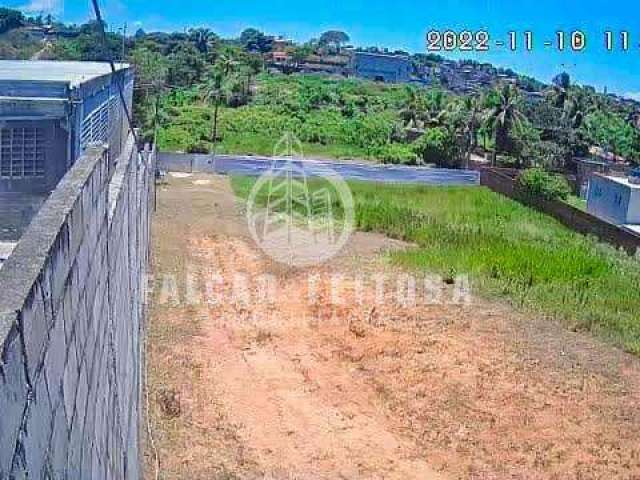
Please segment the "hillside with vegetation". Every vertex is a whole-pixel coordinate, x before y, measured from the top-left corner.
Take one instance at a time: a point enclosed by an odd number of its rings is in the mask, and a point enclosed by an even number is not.
[[[287,130],[296,134],[310,152],[340,157],[357,157],[404,164],[431,163],[446,166],[463,166],[472,152],[496,152],[500,164],[517,167],[537,166],[561,171],[573,157],[587,156],[590,146],[596,146],[637,163],[640,158],[640,135],[631,112],[618,109],[614,103],[585,87],[573,86],[561,76],[539,103],[529,104],[516,86],[506,84],[474,96],[455,95],[439,87],[427,89],[413,86],[387,85],[358,80],[299,76],[276,76],[264,74],[253,77],[253,88],[241,87],[252,74],[236,73],[233,66],[215,95],[215,82],[203,80],[199,85],[171,91],[162,96],[158,124],[158,142],[162,148],[186,151],[212,151],[217,146],[220,152],[269,153],[274,140]],[[215,140],[212,132],[216,108],[220,111]]]
[[[468,94],[455,93],[439,81],[426,86],[420,84],[392,85],[336,77],[270,73],[266,70],[275,49],[284,50],[292,66],[305,61],[343,62],[348,34],[332,30],[302,45],[280,41],[255,29],[246,29],[237,39],[224,39],[207,29],[192,29],[185,33],[149,33],[139,30],[125,39],[118,33],[107,33],[104,43],[97,21],[82,25],[63,25],[50,18],[28,18],[15,11],[3,8],[0,12],[0,51],[2,58],[32,58],[72,60],[125,60],[137,66],[136,119],[146,140],[157,138],[160,148],[179,151],[269,154],[282,132],[293,132],[302,142],[308,155],[360,158],[392,163],[434,164],[452,167],[465,165],[473,153],[487,156],[502,165],[521,168],[534,167],[562,171],[573,157],[586,156],[592,146],[636,164],[640,161],[640,109],[636,103],[596,92],[593,88],[572,84],[569,74],[559,74],[550,86],[509,71],[504,75],[512,79]],[[436,55],[412,55],[415,72],[438,66],[446,60]],[[35,40],[37,31],[45,37],[39,44]],[[530,99],[529,92],[540,92],[535,100]]]
[[[33,57],[42,47],[41,39],[31,33],[26,27],[33,25],[43,24],[43,18],[28,19],[21,12],[1,7],[0,8],[0,59],[28,59]]]

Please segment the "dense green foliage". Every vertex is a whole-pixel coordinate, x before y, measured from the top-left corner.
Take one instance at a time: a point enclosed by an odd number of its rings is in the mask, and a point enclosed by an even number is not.
[[[100,34],[100,24],[96,21],[92,21],[76,29],[78,35],[71,40],[55,43],[52,51],[48,56],[55,59],[66,60],[98,61],[108,59],[118,60],[122,61],[122,36],[107,31],[105,44]],[[106,23],[103,28],[107,29]]]
[[[250,153],[272,153],[272,147],[285,132],[291,132],[314,152],[314,146],[343,146],[345,152],[373,158],[383,157],[392,161],[415,162],[416,157],[412,149],[396,142],[396,125],[399,120],[397,112],[402,102],[405,89],[351,80],[330,80],[313,77],[278,77],[263,74],[257,80],[257,91],[250,104],[234,108],[225,107],[221,109],[219,131],[223,147],[231,140],[244,139],[249,146],[255,146],[255,139],[264,139],[271,144],[268,151],[254,151]],[[166,103],[168,111],[172,118],[159,134],[159,143],[162,148],[185,150],[193,143],[211,141],[210,127],[211,117],[210,108],[195,94],[189,98],[193,101],[184,103],[184,96],[169,95]]]
[[[609,112],[595,111],[586,116],[584,123],[584,129],[593,143],[602,147],[606,150],[618,155],[628,158],[636,159],[640,159],[640,136],[636,128],[619,116]]]
[[[413,144],[417,155],[426,163],[439,164],[446,164],[448,159],[455,159],[455,150],[456,140],[452,136],[450,131],[443,127],[431,127],[426,129],[424,134]]]
[[[8,32],[10,30],[15,29],[20,27],[24,24],[25,20],[23,14],[19,11],[14,10],[2,7],[0,7],[0,34]]]
[[[373,184],[350,182],[355,201],[357,226],[360,230],[381,232],[416,244],[416,248],[392,254],[393,261],[407,267],[439,273],[445,276],[469,275],[475,293],[507,299],[519,308],[564,321],[571,328],[590,331],[612,340],[635,354],[640,354],[640,291],[640,267],[637,260],[591,239],[572,232],[547,216],[482,188],[474,187],[434,187]],[[255,179],[237,176],[232,182],[238,196],[246,197]]]
[[[222,151],[269,154],[269,137],[273,145],[284,132],[292,132],[304,143],[309,152],[326,149],[392,163],[424,163],[453,167],[464,165],[470,153],[482,143],[485,147],[494,148],[501,162],[518,167],[539,167],[552,170],[562,169],[573,157],[586,155],[590,145],[597,145],[636,161],[640,158],[640,131],[619,113],[611,111],[605,115],[593,109],[575,105],[583,96],[582,87],[570,87],[560,109],[554,88],[540,104],[527,105],[516,87],[505,85],[480,97],[458,97],[438,88],[426,90],[411,86],[393,86],[358,80],[340,80],[308,76],[276,76],[264,74],[255,78],[254,94],[244,99],[239,109],[227,104],[221,113],[220,138]],[[190,132],[189,121],[198,124],[198,98],[193,103],[170,110],[171,117],[160,138],[162,148],[185,150],[193,143],[212,142],[205,132],[198,138],[180,138],[180,131]]]
[[[517,184],[521,191],[526,195],[535,198],[542,198],[548,200],[566,200],[571,193],[571,189],[565,177],[561,175],[550,173],[541,168],[532,168],[522,172],[518,177]]]

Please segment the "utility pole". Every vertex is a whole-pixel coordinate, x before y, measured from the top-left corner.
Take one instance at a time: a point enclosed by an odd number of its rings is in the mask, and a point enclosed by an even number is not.
[[[125,62],[126,50],[126,41],[127,27],[127,23],[125,22],[123,26],[122,45],[122,60],[123,64]]]

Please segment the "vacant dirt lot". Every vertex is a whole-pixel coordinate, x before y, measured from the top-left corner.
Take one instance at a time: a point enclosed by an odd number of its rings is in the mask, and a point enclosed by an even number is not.
[[[522,317],[504,306],[475,299],[468,305],[398,303],[394,282],[381,292],[373,274],[400,275],[379,252],[409,246],[374,235],[357,234],[342,257],[317,269],[289,270],[264,258],[248,235],[241,205],[234,199],[226,178],[194,175],[186,178],[170,177],[160,191],[154,230],[155,290],[149,329],[149,398],[152,441],[147,445],[147,477],[155,478],[156,450],[160,461],[160,478],[211,479],[506,479],[640,479],[640,361],[581,334],[569,332],[550,321]],[[450,298],[455,286],[440,284],[444,299]]]

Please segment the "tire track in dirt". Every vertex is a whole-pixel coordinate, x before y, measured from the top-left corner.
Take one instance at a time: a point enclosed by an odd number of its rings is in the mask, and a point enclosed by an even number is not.
[[[420,456],[413,441],[402,436],[398,427],[386,414],[373,388],[364,381],[356,379],[332,350],[316,322],[320,318],[311,311],[327,303],[321,301],[307,304],[307,275],[319,272],[306,270],[281,279],[280,294],[272,303],[256,303],[249,306],[252,316],[250,320],[246,317],[247,305],[231,302],[207,309],[207,316],[218,321],[204,323],[202,345],[207,354],[209,370],[207,376],[215,387],[214,393],[226,407],[226,415],[240,425],[239,433],[254,454],[255,461],[265,472],[278,478],[337,478],[442,479]],[[200,240],[192,249],[200,255],[203,265],[215,265],[214,270],[224,278],[230,278],[239,271],[254,279],[265,273],[267,266],[243,239]],[[343,310],[335,328],[348,335],[352,335],[341,322],[347,310]],[[233,298],[230,282],[222,297]],[[251,291],[251,298],[258,298],[257,292]]]

